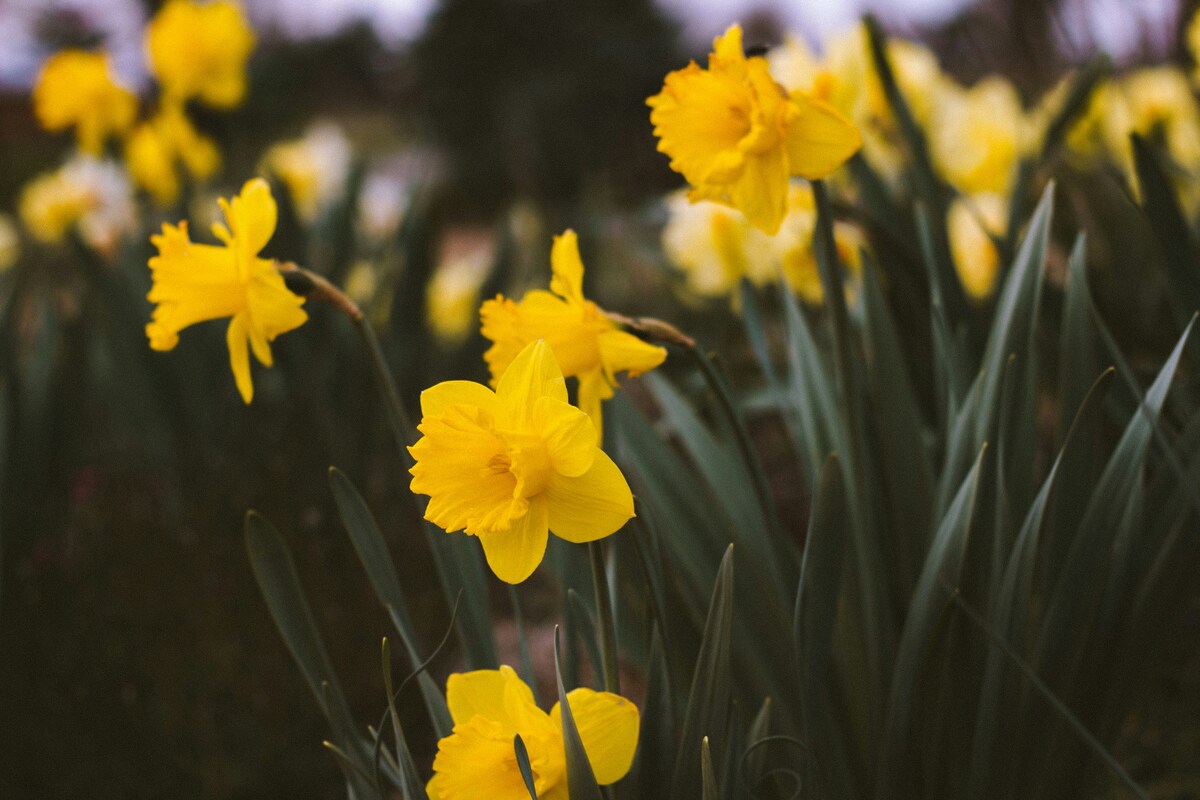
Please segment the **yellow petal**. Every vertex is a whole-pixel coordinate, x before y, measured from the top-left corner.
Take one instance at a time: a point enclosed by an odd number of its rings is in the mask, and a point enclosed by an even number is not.
[[[253,261],[272,236],[277,222],[277,207],[266,181],[260,178],[253,178],[246,182],[238,196],[227,202],[220,201],[236,244],[237,254],[241,260],[240,269],[248,271]]]
[[[549,527],[558,537],[577,543],[592,541],[609,535],[620,529],[626,521],[634,516],[633,498],[630,488],[619,468],[607,454],[597,448],[592,467],[584,474],[574,478],[556,475],[551,478],[545,493],[545,498],[549,506]]]
[[[622,778],[628,772],[636,751],[639,731],[639,712],[634,704],[621,696],[606,692],[598,692],[585,688],[578,688],[568,693],[567,697],[574,720],[597,782],[601,785],[611,784]],[[556,703],[551,712],[551,717],[561,730],[561,705]]]
[[[602,368],[579,375],[578,398],[579,407],[591,420],[596,436],[595,441],[598,446],[603,440],[603,424],[602,403],[613,396],[614,391]]]
[[[727,67],[733,66],[746,60],[744,52],[742,30],[739,24],[733,24],[720,36],[714,39],[713,52],[710,61],[710,68]]]
[[[776,235],[786,214],[789,184],[787,155],[782,148],[772,148],[761,153],[748,155],[741,175],[727,188],[729,201],[742,212],[753,225],[769,235]]]
[[[665,361],[667,354],[665,348],[650,344],[627,332],[614,329],[601,334],[599,338],[599,344],[601,360],[606,370],[611,374],[619,372],[627,372],[633,377],[660,366]]]
[[[513,522],[508,530],[478,534],[489,566],[497,577],[510,584],[519,584],[529,577],[543,559],[548,539],[547,502],[541,497],[535,497],[530,501],[527,513]]]
[[[247,320],[244,313],[239,313],[232,317],[227,330],[227,343],[230,354],[231,365],[237,387],[245,403],[249,405],[253,396],[253,388],[250,367],[248,345],[249,334]]]
[[[551,252],[552,279],[550,286],[551,291],[565,299],[580,304],[584,302],[582,284],[584,267],[579,252],[577,234],[568,228],[563,234],[555,237]]]
[[[506,424],[518,430],[532,430],[534,425],[534,409],[537,400],[542,397],[550,397],[565,403],[568,399],[563,375],[550,347],[545,341],[540,339],[524,347],[498,381],[496,393],[499,407],[505,418]]]
[[[595,430],[588,416],[578,408],[549,397],[542,397],[535,404],[535,424],[538,432],[547,447],[554,470],[563,476],[578,476],[583,474],[591,467],[597,452]]]
[[[477,715],[467,723],[456,724],[453,734],[440,740],[433,766],[437,777],[435,787],[439,800],[478,800],[481,796],[493,800],[528,800],[529,796],[515,762],[513,732],[502,725]]]
[[[749,131],[754,102],[753,93],[745,83],[732,75],[703,70],[694,63],[685,68],[668,74],[662,92],[646,102],[652,107],[651,118],[655,135],[661,139],[657,148],[671,158],[670,167],[682,174],[694,186],[702,186],[714,171],[726,172],[739,167],[741,156],[737,145]]]
[[[420,397],[422,415],[426,417],[437,416],[450,406],[457,405],[468,405],[491,410],[495,402],[495,394],[488,388],[472,381],[454,380],[440,383],[421,392]]]
[[[513,683],[512,690],[517,701],[534,705],[533,694],[510,667],[502,665],[499,670],[479,670],[463,673],[452,673],[447,680],[446,698],[451,717],[456,725],[462,725],[470,721],[474,716],[479,715],[515,730],[515,725],[506,707],[506,687]]]
[[[253,329],[263,337],[264,342],[274,340],[278,335],[297,328],[307,320],[307,315],[302,308],[304,298],[291,292],[272,263],[261,259],[255,259],[254,276],[246,288],[246,302],[252,318]]]
[[[856,126],[848,120],[831,105],[799,92],[791,94],[791,101],[798,112],[788,123],[785,141],[791,174],[811,180],[824,178],[833,172],[858,151],[862,144],[862,138]]]

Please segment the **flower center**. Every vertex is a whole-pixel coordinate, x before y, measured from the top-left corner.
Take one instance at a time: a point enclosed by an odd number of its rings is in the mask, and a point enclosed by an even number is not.
[[[544,441],[540,436],[531,433],[503,432],[501,438],[506,448],[506,452],[497,454],[488,461],[488,469],[496,473],[509,472],[517,479],[513,494],[514,498],[529,499],[543,492],[554,472],[551,455]]]

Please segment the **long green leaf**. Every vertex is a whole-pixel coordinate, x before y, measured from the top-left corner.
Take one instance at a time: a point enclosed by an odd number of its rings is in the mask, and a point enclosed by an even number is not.
[[[555,660],[558,700],[561,713],[563,742],[566,758],[568,791],[572,800],[603,800],[601,791],[597,783],[577,728],[563,682],[560,664],[557,628],[555,634]]]

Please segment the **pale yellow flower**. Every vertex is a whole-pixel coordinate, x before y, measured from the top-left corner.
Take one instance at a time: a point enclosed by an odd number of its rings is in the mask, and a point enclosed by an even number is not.
[[[947,220],[947,230],[951,252],[959,279],[967,295],[974,301],[984,301],[994,292],[999,268],[999,254],[992,237],[1003,235],[1007,226],[1008,209],[1004,198],[995,194],[980,194],[965,198],[957,198],[949,208]]]
[[[167,102],[179,104],[195,98],[211,107],[230,108],[242,102],[246,89],[245,64],[255,45],[255,35],[239,5],[226,0],[204,3],[191,0],[168,0],[146,27],[146,49],[151,72],[161,85]]]
[[[117,163],[80,154],[55,171],[35,178],[22,191],[18,206],[22,224],[36,240],[48,243],[60,243],[69,232],[75,231],[86,244],[106,256],[113,254],[122,237],[134,230],[137,223],[132,191],[127,175]]]
[[[12,217],[8,214],[0,213],[0,273],[6,272],[14,266],[20,258],[21,250],[20,237],[18,228]]]
[[[319,123],[310,127],[302,138],[273,145],[263,158],[263,168],[279,178],[287,189],[299,217],[307,223],[312,223],[320,213],[344,191],[351,164],[352,154],[350,144],[339,127],[330,123]]]
[[[267,368],[273,364],[270,342],[279,335],[303,324],[308,317],[301,307],[305,299],[289,291],[273,261],[257,256],[273,234],[278,211],[265,180],[252,178],[232,201],[219,200],[228,225],[216,222],[212,233],[224,243],[220,246],[193,243],[188,236],[187,223],[164,224],[162,234],[150,237],[159,254],[148,261],[154,282],[147,299],[157,304],[146,330],[152,349],[163,351],[175,348],[182,329],[203,321],[231,317],[226,336],[232,369],[241,398],[248,404],[253,396],[249,351]]]
[[[125,131],[133,124],[137,111],[137,100],[133,93],[115,82],[107,53],[67,50],[51,56],[43,65],[33,90],[34,111],[41,125],[49,131],[59,131],[74,127],[80,150],[91,155],[100,155],[108,138]]]
[[[950,92],[934,113],[929,132],[930,154],[936,167],[945,179],[960,191],[967,194],[988,193],[1007,195],[1011,189],[1020,159],[1030,151],[1033,131],[1016,89],[1009,81],[997,76],[989,76],[969,89]]]
[[[816,180],[830,175],[859,149],[862,140],[856,127],[830,105],[803,92],[788,93],[772,77],[765,58],[744,56],[740,27],[733,26],[715,40],[706,70],[693,63],[666,76],[662,92],[648,100],[655,134],[660,139],[658,149],[671,157],[671,168],[682,174],[693,187],[689,199],[717,201],[741,210],[754,225],[770,235],[776,233],[786,212],[789,179],[792,175]]]
[[[672,194],[667,201],[670,216],[662,234],[663,249],[671,262],[683,272],[688,290],[702,297],[727,296],[736,291],[740,280],[745,277],[758,286],[775,279],[776,266],[771,247],[771,238],[752,225],[741,212],[711,201],[689,202],[684,189]]]
[[[779,234],[772,242],[772,247],[779,266],[792,290],[807,303],[818,306],[825,298],[813,239],[816,231],[816,210],[811,188],[807,186],[794,187],[789,200],[789,211]],[[847,278],[846,291],[848,299],[855,297],[855,285],[861,274],[860,249],[865,245],[865,238],[857,227],[850,223],[838,220],[834,224],[834,239],[839,261]]]
[[[426,287],[426,311],[429,327],[437,337],[450,344],[462,342],[476,323],[482,285],[489,273],[492,262],[492,253],[490,247],[478,247],[472,250],[439,264]]]

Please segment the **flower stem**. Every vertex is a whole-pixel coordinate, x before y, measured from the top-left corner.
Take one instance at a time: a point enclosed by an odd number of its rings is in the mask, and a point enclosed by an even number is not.
[[[604,550],[600,541],[588,542],[588,550],[595,593],[597,612],[597,621],[605,690],[615,694],[620,694],[620,680],[614,617],[604,561]]]

